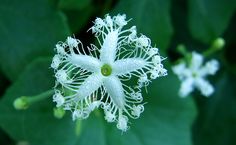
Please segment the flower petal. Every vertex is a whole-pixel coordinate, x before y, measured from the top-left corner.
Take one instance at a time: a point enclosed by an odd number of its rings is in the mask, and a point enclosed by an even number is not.
[[[95,73],[91,75],[87,78],[85,80],[80,86],[78,91],[77,92],[78,100],[81,100],[90,95],[99,88],[102,84],[103,77],[99,73]]]
[[[207,96],[205,97],[209,97],[214,91],[214,89],[212,85],[206,80],[202,78],[199,78],[195,80],[195,84],[197,88],[201,91],[202,95]]]
[[[88,71],[93,72],[99,72],[100,70],[101,65],[100,61],[96,58],[91,56],[83,55],[72,54],[68,59],[70,60],[70,62],[77,66],[82,68]]]
[[[202,67],[202,76],[204,76],[209,75],[207,74],[214,75],[216,73],[219,68],[219,62],[216,60],[214,59],[209,61],[205,64],[206,65]]]
[[[112,67],[113,69],[113,73],[116,75],[122,75],[135,71],[144,67],[146,67],[144,66],[148,64],[147,63],[144,59],[138,58],[126,58],[128,59],[123,59],[115,61]]]
[[[116,52],[118,39],[118,31],[116,30],[117,31],[112,31],[107,34],[104,40],[104,42],[102,46],[101,51],[100,58],[102,62],[110,64],[111,63],[115,60],[116,56]]]
[[[197,70],[202,66],[203,62],[203,56],[200,54],[196,52],[192,52],[191,66],[190,66],[192,70]]]
[[[125,103],[125,95],[123,89],[122,84],[118,77],[114,76],[110,76],[106,78],[105,78],[103,83],[105,88],[106,88],[106,90],[111,98],[111,99],[115,105],[121,109],[124,107]]]
[[[193,90],[194,88],[193,84],[194,86],[194,82],[193,78],[188,78],[182,82],[180,87],[179,94],[181,97],[185,97],[188,96]]]

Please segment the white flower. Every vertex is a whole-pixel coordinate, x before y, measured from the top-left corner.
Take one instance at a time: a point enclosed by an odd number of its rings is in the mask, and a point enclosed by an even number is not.
[[[182,62],[172,67],[173,72],[177,75],[178,75],[179,79],[182,81],[181,86],[179,91],[179,95],[182,97],[186,97],[187,96],[196,88],[200,90],[201,94],[207,97],[211,95],[214,91],[214,89],[212,85],[206,80],[206,76],[209,75],[214,75],[219,68],[219,64],[218,61],[214,60],[211,60],[205,63],[207,64],[203,65],[203,56],[195,52],[192,52],[192,57],[189,64],[185,64],[187,63],[182,61]]]
[[[80,119],[84,119],[88,117],[91,111],[100,107],[104,110],[105,119],[109,122],[117,122],[117,128],[125,131],[129,128],[128,123],[128,117],[137,119],[144,110],[144,106],[140,104],[143,100],[141,92],[142,87],[149,85],[152,79],[156,79],[158,77],[168,75],[161,62],[165,59],[159,55],[158,49],[151,46],[151,40],[143,35],[137,37],[136,27],[134,26],[128,29],[121,30],[127,23],[125,15],[119,15],[112,17],[106,14],[105,19],[96,18],[94,25],[90,30],[94,33],[100,45],[98,47],[92,44],[88,49],[88,53],[86,53],[81,42],[75,38],[69,37],[67,38],[66,42],[60,42],[56,46],[57,53],[53,59],[52,66],[55,70],[56,82],[55,89],[60,91],[60,92],[64,97],[64,103],[62,104],[65,110],[72,110],[72,114],[73,120]],[[130,86],[126,84],[133,77],[138,79],[137,83]]]

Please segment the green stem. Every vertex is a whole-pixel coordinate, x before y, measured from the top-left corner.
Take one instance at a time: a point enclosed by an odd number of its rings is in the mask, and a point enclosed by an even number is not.
[[[218,39],[214,40],[210,48],[206,50],[203,54],[206,58],[207,57],[222,49],[224,47],[225,43],[225,42],[223,38],[216,38]]]
[[[35,96],[30,97],[26,97],[28,98],[28,101],[30,104],[33,103],[43,100],[49,97],[54,94],[54,90],[50,90],[46,91],[42,93]]]
[[[177,46],[177,51],[184,56],[186,56],[188,53],[185,46],[186,45],[180,44]]]
[[[47,91],[46,91],[42,93],[35,96],[22,96],[18,98],[15,99],[13,103],[13,105],[15,108],[15,109],[19,110],[23,110],[28,108],[30,105],[34,103],[45,99],[51,96],[52,94],[53,96],[54,90],[49,90]]]

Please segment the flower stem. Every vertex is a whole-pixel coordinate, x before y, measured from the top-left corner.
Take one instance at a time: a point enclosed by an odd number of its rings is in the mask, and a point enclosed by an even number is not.
[[[214,40],[210,48],[206,50],[203,54],[205,57],[209,56],[216,52],[220,50],[224,47],[225,43],[224,39],[222,38],[218,38]]]
[[[52,94],[53,96],[54,90],[49,89],[51,90],[46,91],[35,96],[29,97],[28,98],[28,102],[30,103],[34,103],[45,99],[51,96]]]
[[[34,103],[45,99],[51,96],[54,92],[54,91],[50,89],[51,90],[46,91],[35,96],[22,96],[20,97],[15,99],[13,103],[14,108],[18,110],[23,110],[27,109],[30,105]]]

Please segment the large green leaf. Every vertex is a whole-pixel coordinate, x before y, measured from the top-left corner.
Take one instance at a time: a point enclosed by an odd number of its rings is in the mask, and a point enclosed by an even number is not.
[[[143,145],[191,145],[191,126],[196,114],[195,106],[192,98],[180,99],[177,94],[179,87],[179,83],[176,77],[171,73],[166,77],[153,82],[152,86],[149,90],[148,96],[146,101],[149,102],[145,106],[145,110],[139,119],[135,120],[130,120],[130,128],[127,132],[123,133],[117,129],[115,124],[109,124],[104,122],[104,118],[102,113],[96,112],[94,119],[89,120],[89,125],[82,131],[81,140],[79,139],[78,145],[83,144],[87,139],[87,145],[95,145],[93,144],[102,145]],[[83,122],[88,123],[88,120],[84,120]],[[86,136],[82,134],[91,134]],[[104,135],[104,128],[105,130],[105,138]],[[79,141],[83,141],[82,143]],[[96,137],[101,136],[98,138]]]
[[[68,19],[68,25],[69,25],[72,32],[72,33],[77,34],[81,29],[86,28],[86,26],[88,22],[88,21],[91,17],[93,13],[94,15],[95,7],[92,5],[88,5],[90,6],[85,7],[81,10],[64,10],[64,12],[66,15]]]
[[[200,107],[201,111],[200,112],[197,120],[194,126],[194,142],[198,145],[232,145],[236,144],[236,140],[235,136],[236,132],[236,83],[236,76],[231,74],[230,75],[226,74],[218,80],[216,87],[216,91],[212,97],[204,101],[200,101],[203,102]]]
[[[151,38],[151,39],[155,45],[161,49],[165,49],[168,47],[171,37],[173,33],[173,29],[171,24],[170,15],[170,7],[171,5],[170,0],[138,0],[140,1],[134,0],[120,0],[120,1],[115,8],[114,13],[123,13],[127,14],[128,19],[132,18],[131,24],[136,25],[140,33],[144,34]]]
[[[0,102],[0,127],[4,129],[14,140],[19,141],[27,141],[31,145],[70,145],[74,144],[76,140],[74,123],[71,121],[71,117],[67,116],[61,120],[57,119],[53,116],[53,107],[56,105],[52,103],[51,96],[43,101],[33,104],[29,109],[22,111],[18,111],[13,108],[13,103],[14,99],[23,95],[34,95],[50,89],[52,88],[54,83],[53,78],[52,70],[49,69],[50,60],[46,59],[38,59],[31,64],[30,64],[22,74],[17,80],[7,91],[5,95]]]
[[[104,119],[101,113],[97,110],[94,111],[96,112],[94,112],[90,115],[88,119],[82,121],[81,127],[81,131],[79,134],[79,138],[78,136],[77,141],[75,145],[111,145],[106,141],[108,137],[108,136],[105,131],[105,125],[107,125],[105,121],[104,123]]]
[[[84,9],[84,8],[89,6],[90,4],[91,6],[91,0],[59,0],[59,4],[58,4],[60,8],[68,10],[80,10]]]
[[[6,88],[10,85],[9,81],[8,81],[1,71],[0,72],[0,99],[4,93]]]
[[[149,97],[147,101],[148,102],[145,106],[145,111],[143,115],[140,119],[136,120],[131,124],[131,128],[127,135],[123,135],[124,137],[118,137],[112,136],[120,141],[119,145],[123,144],[124,145],[132,144],[149,145],[191,145],[191,125],[196,114],[194,104],[192,98],[180,99],[177,95],[178,86],[179,87],[177,78],[176,78],[171,74],[164,78],[160,79],[154,82],[149,92]]]
[[[3,131],[0,127],[0,140],[2,145],[13,145],[13,143],[10,139],[6,134],[7,133],[3,132]]]
[[[52,112],[53,106],[51,98],[46,99],[46,100],[32,105],[28,110],[22,111],[16,111],[12,105],[13,100],[18,97],[24,95],[32,95],[37,94],[51,88],[53,85],[53,77],[52,73],[48,68],[51,60],[39,59],[28,66],[19,78],[7,91],[0,103],[0,126],[14,139],[18,141],[26,141],[33,145],[37,145],[41,144],[46,145],[95,145],[93,144],[102,145],[128,145],[132,144],[141,145],[154,145],[158,144],[165,145],[191,145],[191,125],[196,114],[194,104],[192,98],[180,99],[177,95],[179,83],[176,77],[171,72],[167,77],[158,79],[157,81],[154,81],[149,90],[148,96],[146,100],[145,111],[139,119],[135,120],[130,119],[130,129],[124,133],[117,129],[115,124],[110,124],[104,121],[104,119],[102,111],[95,111],[88,119],[81,122],[80,127],[75,127],[71,117],[67,116],[60,120],[54,118]]]
[[[52,5],[49,0],[11,0],[1,0],[0,9],[0,41],[1,39],[0,48],[0,66],[6,75],[12,80],[16,79],[25,66],[34,59],[39,56],[47,56],[52,54],[55,43],[60,40],[64,40],[67,35],[69,34],[69,30],[64,17],[63,14],[56,10]]]
[[[208,42],[208,43],[214,40],[215,38],[220,36],[224,32],[228,25],[228,24],[236,9],[236,1],[234,0],[189,0],[189,27],[192,35],[197,39],[202,41],[203,42]]]

